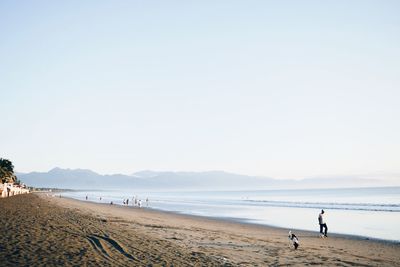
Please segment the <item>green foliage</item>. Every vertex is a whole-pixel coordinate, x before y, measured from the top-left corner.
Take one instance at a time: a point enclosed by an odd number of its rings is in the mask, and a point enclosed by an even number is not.
[[[14,167],[11,161],[7,159],[0,158],[0,179],[1,183],[9,183],[14,182],[18,179],[17,178],[14,173]]]

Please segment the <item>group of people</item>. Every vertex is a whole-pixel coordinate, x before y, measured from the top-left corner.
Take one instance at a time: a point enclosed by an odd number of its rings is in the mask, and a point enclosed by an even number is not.
[[[142,200],[137,197],[139,196],[136,196],[132,197],[132,206],[135,206],[141,208],[143,206],[142,201]],[[128,206],[129,204],[130,199],[128,198],[124,199],[123,198],[122,204]],[[150,199],[146,198],[145,203],[146,207],[150,206],[149,205],[149,200]],[[100,195],[99,199],[101,203],[102,200],[102,197]],[[87,200],[89,199],[88,195],[86,195],[85,199]],[[110,205],[112,205],[115,203],[112,201],[111,200]]]
[[[132,204],[133,202],[132,206],[135,206],[141,208],[143,206],[142,202],[141,198],[140,200],[137,196],[134,196],[132,199]],[[123,205],[124,205],[128,206],[129,204],[129,198],[125,198],[127,199],[123,199]],[[148,197],[147,199],[146,197],[145,204],[146,202],[146,207],[148,207],[149,201]]]

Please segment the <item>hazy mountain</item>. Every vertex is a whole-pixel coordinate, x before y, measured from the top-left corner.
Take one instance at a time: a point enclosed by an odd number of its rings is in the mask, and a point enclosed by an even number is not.
[[[110,175],[101,175],[90,170],[78,169],[67,169],[55,168],[47,172],[35,172],[23,174],[19,174],[18,178],[25,183],[31,186],[40,187],[51,187],[77,189],[121,188],[166,189],[189,189],[193,188],[202,189],[229,189],[252,188],[260,186],[267,186],[276,180],[269,178],[261,178],[242,175],[232,174],[220,171],[200,172],[165,172],[143,171],[135,173],[131,175],[116,174]]]
[[[149,170],[144,170],[142,171],[136,172],[132,174],[132,176],[144,178],[147,178],[154,177],[160,174],[162,172],[158,172]]]
[[[82,169],[67,169],[55,168],[47,172],[18,173],[18,178],[29,186],[77,189],[112,189],[129,188],[153,190],[179,190],[183,189],[192,190],[230,190],[263,189],[290,188],[318,188],[341,187],[374,186],[384,186],[383,180],[354,176],[332,177],[318,177],[300,180],[285,180],[235,174],[222,171],[192,172],[159,172],[146,170],[127,175],[120,174],[104,175],[99,174],[90,170]]]
[[[108,175],[101,175],[90,170],[80,169],[67,169],[55,168],[47,172],[33,172],[25,174],[21,174],[17,177],[23,182],[30,186],[41,187],[66,188],[75,189],[87,189],[110,188],[119,188],[127,186],[134,186],[136,179],[139,183],[141,178],[136,178],[120,174]]]

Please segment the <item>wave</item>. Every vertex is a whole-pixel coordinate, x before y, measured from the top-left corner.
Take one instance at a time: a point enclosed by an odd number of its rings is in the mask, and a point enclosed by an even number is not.
[[[376,211],[396,212],[400,212],[400,204],[386,204],[364,203],[338,203],[316,202],[303,202],[281,201],[257,200],[244,200],[247,204],[256,205],[268,206],[279,207],[307,208],[327,209],[350,210]]]

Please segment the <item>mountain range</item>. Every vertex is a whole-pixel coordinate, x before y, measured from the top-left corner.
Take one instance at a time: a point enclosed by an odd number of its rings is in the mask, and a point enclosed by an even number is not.
[[[161,172],[145,170],[128,175],[120,174],[103,175],[87,169],[63,169],[57,167],[45,172],[18,173],[17,176],[21,181],[29,186],[38,187],[69,189],[112,189],[131,188],[149,190],[241,190],[268,189],[315,188],[361,187],[370,186],[384,186],[381,179],[367,177],[351,176],[317,178],[311,178],[299,180],[283,179],[275,179],[268,177],[263,177],[235,174],[222,171],[190,172]]]

